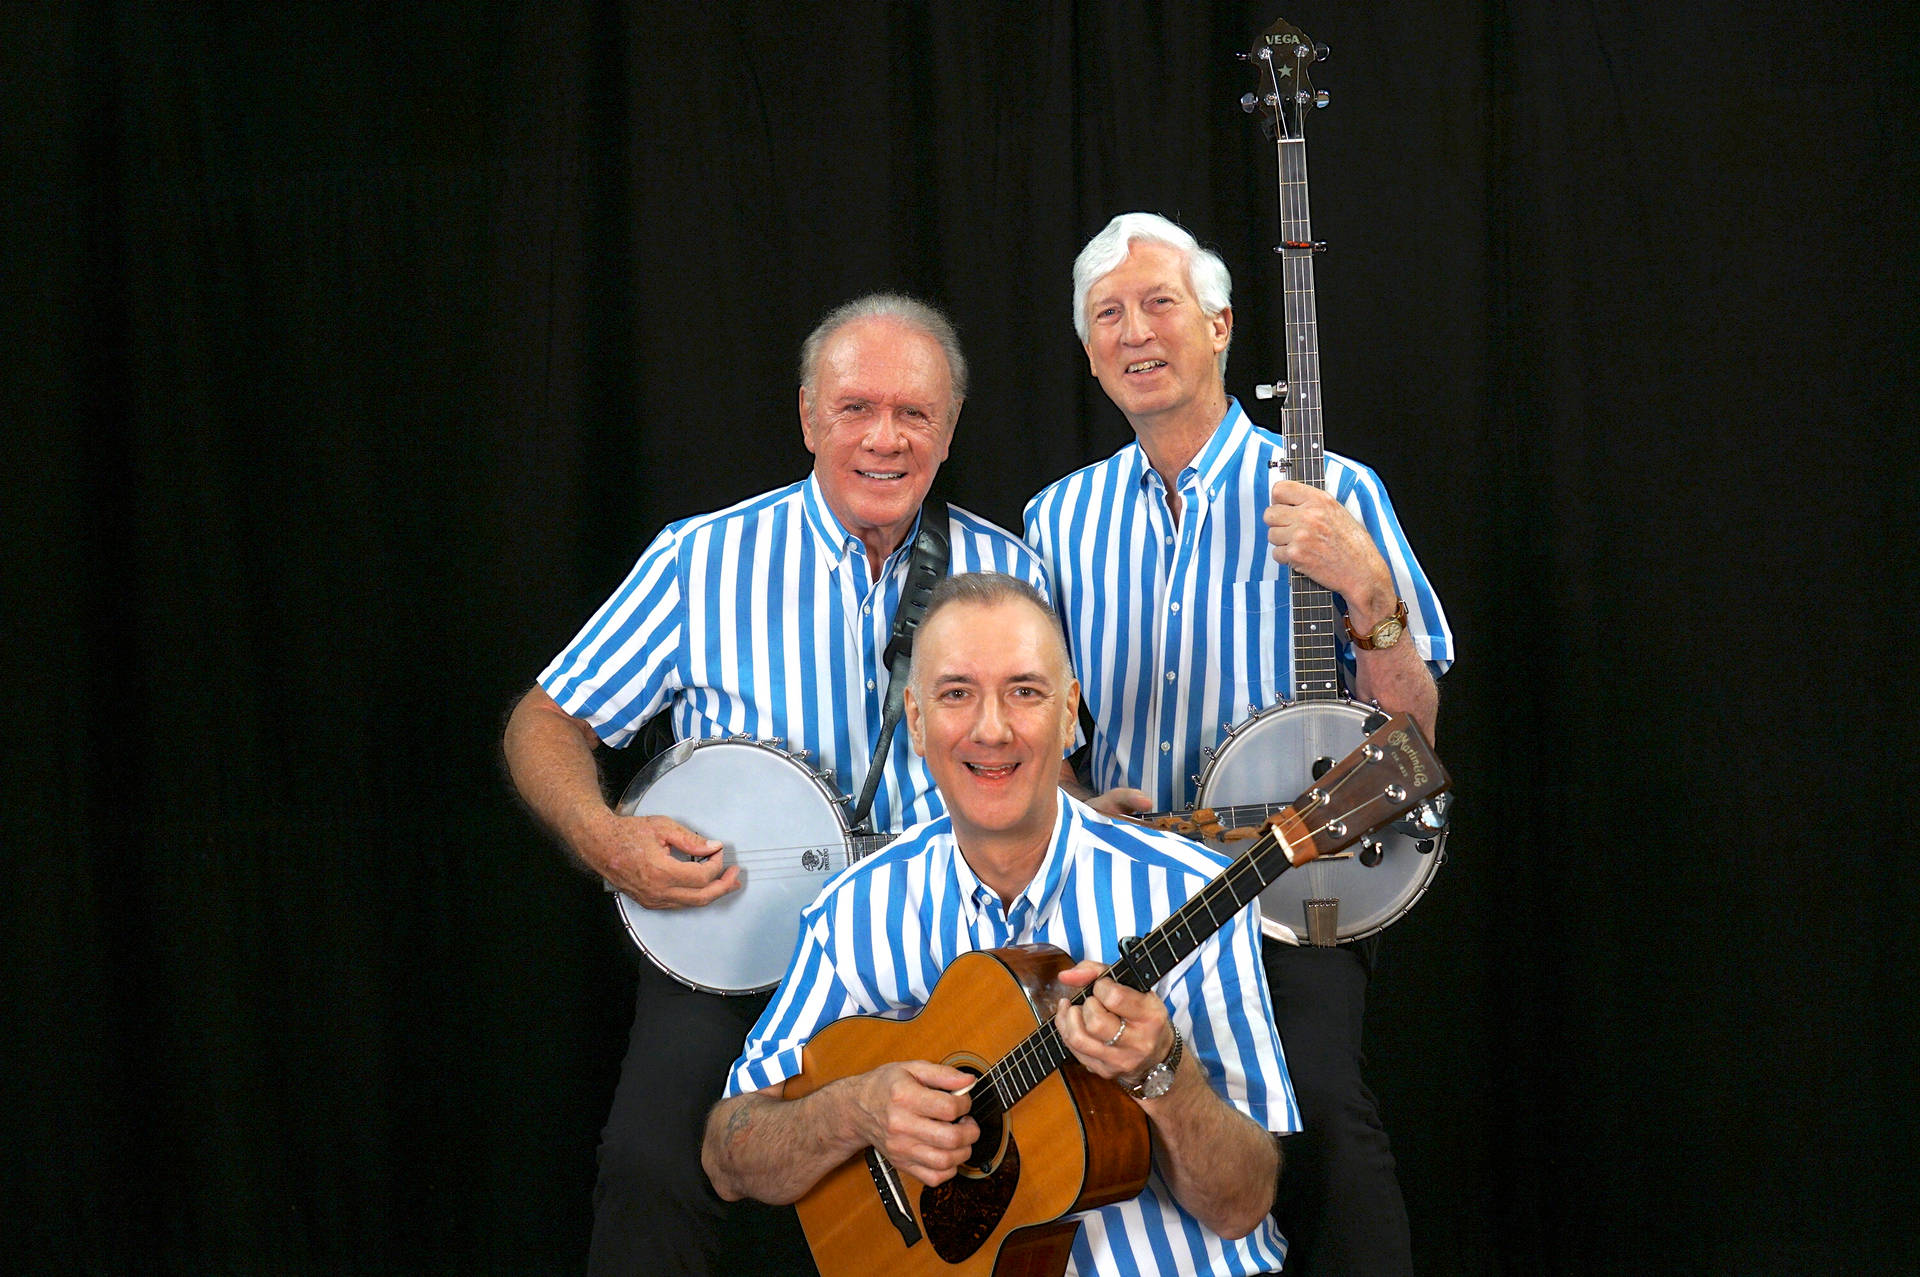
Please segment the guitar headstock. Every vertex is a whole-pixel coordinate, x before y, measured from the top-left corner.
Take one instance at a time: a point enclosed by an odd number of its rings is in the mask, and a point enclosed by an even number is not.
[[[1242,95],[1241,106],[1250,113],[1259,112],[1268,138],[1302,138],[1304,107],[1325,107],[1329,95],[1313,89],[1307,68],[1328,56],[1327,46],[1317,44],[1284,19],[1276,21],[1257,39],[1246,59],[1256,67],[1260,83],[1257,92]]]
[[[1270,820],[1294,865],[1344,849],[1448,789],[1450,777],[1409,715],[1401,712],[1368,736],[1357,749],[1328,770],[1314,785]]]

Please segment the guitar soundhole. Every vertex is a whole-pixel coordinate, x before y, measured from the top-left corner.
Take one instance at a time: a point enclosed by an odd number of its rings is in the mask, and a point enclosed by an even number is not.
[[[1000,1164],[1004,1154],[1006,1141],[1004,1115],[996,1106],[992,1111],[971,1113],[980,1128],[980,1136],[972,1148],[972,1156],[958,1168],[961,1175],[976,1178],[993,1174]],[[979,1073],[973,1068],[960,1066],[963,1071],[978,1077]]]

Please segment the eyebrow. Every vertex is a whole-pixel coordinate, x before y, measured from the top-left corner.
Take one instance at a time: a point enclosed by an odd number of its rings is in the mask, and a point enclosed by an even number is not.
[[[1010,684],[1039,684],[1052,688],[1053,680],[1043,672],[1028,671],[1010,675],[1004,682]],[[973,685],[978,682],[972,675],[950,673],[934,677],[933,683],[935,687],[955,685]]]

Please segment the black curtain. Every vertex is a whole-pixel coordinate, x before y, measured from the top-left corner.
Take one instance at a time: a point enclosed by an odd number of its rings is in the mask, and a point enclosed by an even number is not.
[[[0,32],[8,446],[4,621],[15,706],[6,773],[4,1243],[10,1269],[86,1273],[574,1272],[583,1263],[594,1146],[628,1021],[635,958],[598,886],[572,871],[515,806],[497,761],[500,716],[662,524],[800,476],[793,351],[818,314],[859,291],[905,288],[953,313],[977,372],[942,491],[1010,527],[1035,489],[1127,439],[1071,336],[1068,269],[1076,248],[1115,211],[1162,210],[1223,252],[1238,284],[1231,390],[1271,424],[1251,388],[1280,374],[1272,150],[1236,101],[1256,82],[1232,56],[1281,15],[1334,49],[1313,78],[1334,100],[1309,120],[1328,445],[1380,470],[1458,632],[1437,742],[1460,787],[1448,866],[1386,941],[1368,1031],[1425,1273],[1916,1272],[1911,980],[1916,884],[1903,792],[1919,753],[1913,721],[1915,53],[1891,5],[1667,4],[882,4],[112,4],[9,5]]]

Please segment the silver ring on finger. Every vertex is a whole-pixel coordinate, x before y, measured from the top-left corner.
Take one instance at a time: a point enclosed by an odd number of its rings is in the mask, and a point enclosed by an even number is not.
[[[1111,1047],[1117,1044],[1128,1028],[1128,1021],[1122,1016],[1119,1026],[1112,1037],[1108,1039],[1105,1045]]]

